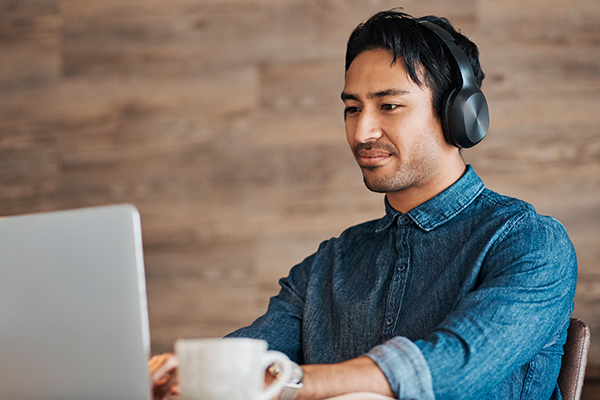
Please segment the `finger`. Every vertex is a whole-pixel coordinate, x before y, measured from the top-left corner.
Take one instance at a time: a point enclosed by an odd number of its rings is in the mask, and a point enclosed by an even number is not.
[[[163,384],[167,382],[170,378],[171,373],[178,367],[178,360],[176,356],[170,353],[152,372],[151,370],[151,379],[155,384]],[[163,381],[162,383],[159,382]]]
[[[170,389],[170,393],[174,395],[179,395],[180,393],[180,391],[179,384],[174,384]]]
[[[148,363],[148,367],[151,373],[152,372],[156,370],[156,368],[157,368],[165,362],[168,356],[168,354],[159,354],[161,355],[156,355],[151,358]]]
[[[155,382],[152,389],[154,398],[154,400],[178,400],[180,392],[179,387],[177,380],[177,369],[174,369],[163,376],[166,377],[159,382]]]

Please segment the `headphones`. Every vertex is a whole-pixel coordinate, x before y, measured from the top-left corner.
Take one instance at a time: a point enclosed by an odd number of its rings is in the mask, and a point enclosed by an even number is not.
[[[420,23],[438,36],[452,55],[459,72],[458,79],[459,85],[444,96],[441,120],[443,132],[447,141],[458,148],[470,148],[477,144],[486,136],[489,126],[489,114],[487,102],[484,96],[476,82],[470,62],[464,52],[456,44],[451,34],[441,27],[429,21],[420,21]]]

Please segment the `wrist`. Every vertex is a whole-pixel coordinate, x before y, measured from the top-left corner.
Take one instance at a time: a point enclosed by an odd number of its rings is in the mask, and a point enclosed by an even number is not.
[[[369,392],[384,395],[389,397],[393,397],[393,393],[389,384],[384,374],[377,364],[369,356],[364,356],[334,364],[313,364],[304,366],[305,375],[303,381],[303,387],[298,396],[295,400],[312,400],[329,398],[349,393],[360,392]]]

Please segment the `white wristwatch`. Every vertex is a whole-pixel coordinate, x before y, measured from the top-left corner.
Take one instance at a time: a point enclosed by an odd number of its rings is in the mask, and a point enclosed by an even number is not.
[[[278,399],[279,400],[294,400],[296,397],[303,384],[304,371],[301,366],[294,362],[290,362],[292,363],[292,373],[290,379],[286,382],[284,387]],[[281,372],[277,364],[272,364],[268,370],[276,379]]]

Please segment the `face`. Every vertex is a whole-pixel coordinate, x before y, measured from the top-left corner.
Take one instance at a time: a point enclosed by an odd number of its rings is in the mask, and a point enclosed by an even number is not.
[[[372,191],[390,193],[432,184],[443,168],[446,160],[457,155],[457,149],[445,141],[440,122],[436,117],[432,105],[432,95],[430,89],[425,86],[420,87],[409,78],[401,61],[393,64],[391,53],[386,50],[370,50],[359,54],[353,61],[348,69],[342,98],[345,104],[345,125],[347,138],[356,160],[361,168],[366,186]]]

